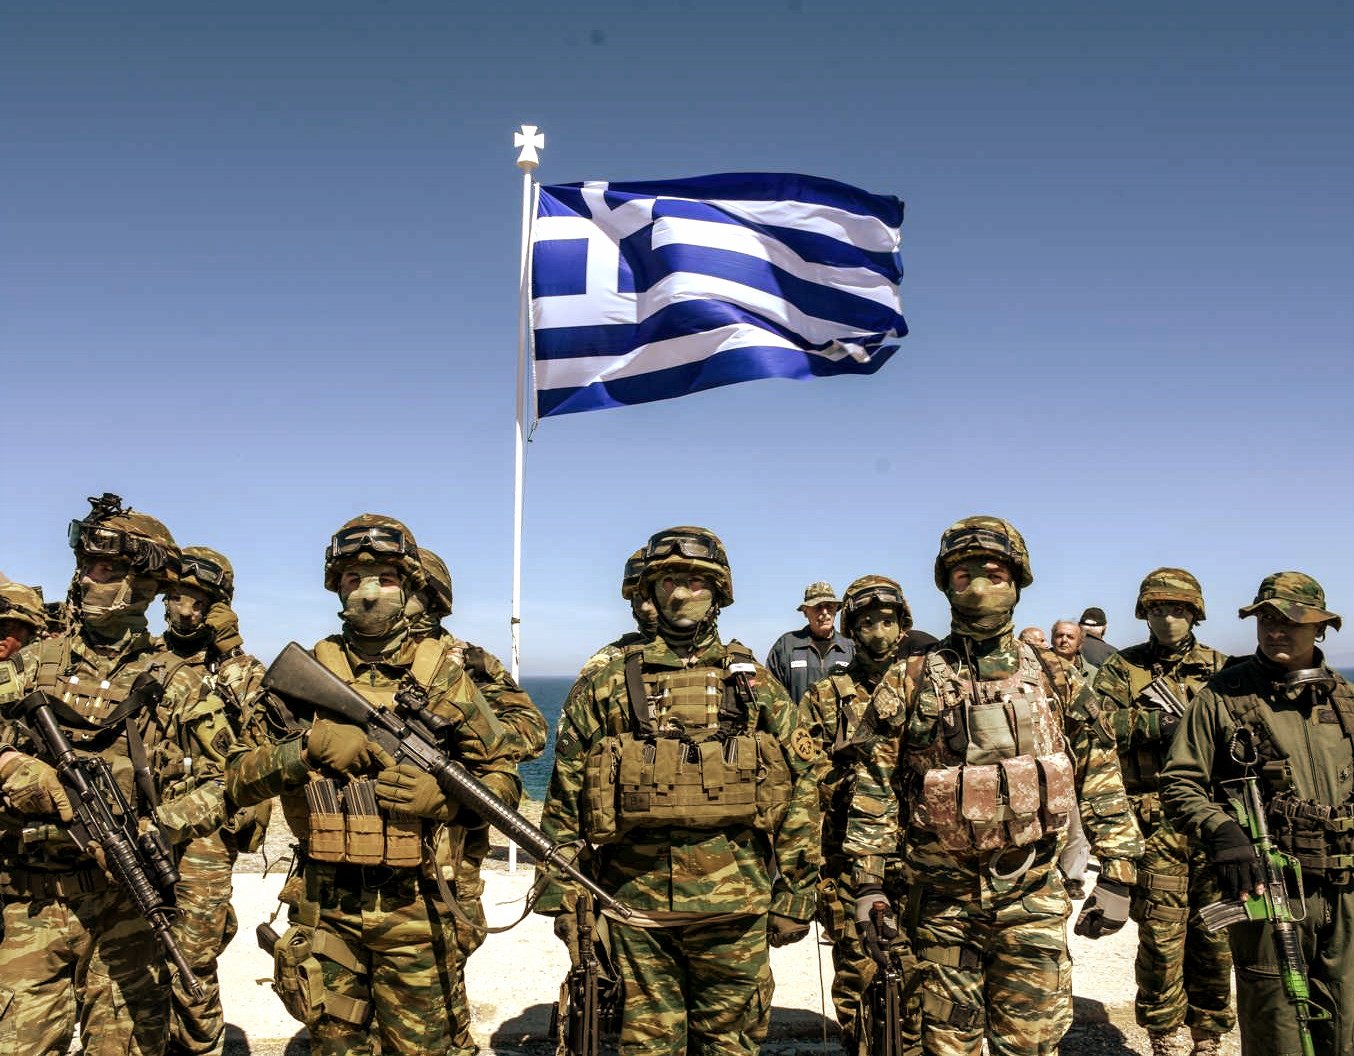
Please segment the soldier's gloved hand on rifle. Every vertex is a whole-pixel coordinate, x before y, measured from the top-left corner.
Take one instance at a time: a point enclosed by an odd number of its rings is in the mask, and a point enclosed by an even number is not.
[[[866,921],[871,920],[876,905],[882,904],[884,908],[882,914],[874,918],[878,938],[881,943],[888,943],[899,936],[898,925],[895,910],[882,889],[878,887],[861,888],[856,900],[856,918],[858,930],[863,933],[863,926]]]
[[[223,656],[243,647],[243,640],[239,630],[238,617],[229,605],[221,601],[216,601],[209,607],[204,619],[205,624],[212,630],[213,644]]]
[[[768,940],[771,947],[776,948],[792,944],[801,940],[808,935],[810,928],[810,922],[796,920],[792,918],[773,913],[768,917]]]
[[[1250,837],[1236,821],[1228,819],[1207,839],[1209,858],[1214,867],[1224,899],[1232,900],[1264,892],[1264,876],[1259,859]]]
[[[73,814],[69,799],[54,768],[46,762],[13,750],[0,763],[0,787],[11,809],[20,814],[36,817],[55,815],[63,821],[71,821]]]
[[[305,736],[303,756],[311,768],[327,767],[341,773],[354,773],[370,769],[375,762],[385,763],[389,758],[360,727],[317,717]]]
[[[1079,913],[1074,929],[1076,934],[1096,939],[1118,932],[1128,920],[1131,897],[1131,886],[1101,877]]]
[[[397,810],[420,817],[443,821],[451,821],[459,811],[459,804],[449,799],[434,776],[409,763],[396,764],[392,759],[377,777],[375,790],[378,803],[384,808]]]

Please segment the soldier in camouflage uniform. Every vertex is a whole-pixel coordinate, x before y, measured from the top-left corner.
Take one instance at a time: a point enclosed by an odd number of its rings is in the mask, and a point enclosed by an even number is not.
[[[145,613],[153,598],[177,578],[181,554],[165,526],[149,515],[123,508],[117,496],[104,495],[85,519],[71,522],[69,538],[78,562],[70,593],[78,625],[64,636],[36,642],[0,666],[0,711],[13,717],[15,704],[33,690],[45,691],[60,725],[78,752],[102,755],[142,825],[155,826],[175,846],[218,828],[225,816],[220,771],[233,739],[221,701],[147,634]],[[0,1052],[11,1054],[65,1053],[73,1034],[78,1006],[83,1053],[158,1054],[165,1049],[170,999],[161,949],[131,900],[69,836],[70,803],[52,765],[40,757],[23,724],[7,719],[0,723],[0,889],[5,903],[5,937],[0,949]]]
[[[7,660],[35,638],[43,636],[46,628],[46,618],[41,594],[33,588],[7,580],[0,584],[0,661]]]
[[[834,972],[832,998],[846,1053],[855,1054],[863,1042],[857,1030],[862,995],[874,974],[875,962],[861,944],[855,921],[855,900],[848,893],[852,860],[842,849],[856,765],[866,748],[855,737],[868,700],[888,667],[913,651],[912,614],[898,582],[883,576],[869,574],[850,583],[843,596],[842,630],[856,645],[848,667],[812,685],[800,703],[801,722],[815,738],[822,753],[814,769],[822,815],[822,877],[818,886],[817,918],[832,943]],[[906,896],[900,861],[885,879],[885,889],[896,903]],[[918,1024],[909,1022],[904,1035],[916,1040]],[[936,640],[929,635],[916,632],[928,644]]]
[[[456,878],[458,806],[434,779],[410,764],[397,764],[358,727],[336,718],[285,713],[273,697],[264,695],[271,738],[261,746],[238,748],[227,767],[227,792],[242,807],[280,795],[285,816],[298,841],[296,864],[282,891],[291,926],[275,949],[275,987],[290,1013],[310,1027],[311,1051],[318,1054],[459,1054],[474,1052],[456,1042],[464,1034],[456,1016],[466,1005],[455,949],[456,938],[444,892]],[[316,644],[314,657],[376,707],[390,708],[399,689],[423,697],[434,718],[445,720],[444,742],[452,754],[501,801],[516,804],[521,790],[503,727],[463,666],[441,639],[411,637],[409,603],[425,584],[415,539],[402,522],[366,513],[343,525],[326,550],[325,583],[342,601],[343,631]]]
[[[586,661],[580,672],[580,677],[591,675],[622,655],[628,646],[651,639],[657,631],[657,612],[652,598],[644,595],[639,589],[643,565],[644,549],[633,552],[625,564],[621,588],[621,597],[630,603],[632,615],[636,623],[636,630],[624,634],[598,651]]]
[[[411,635],[416,641],[428,638],[442,642],[450,655],[463,666],[505,729],[507,750],[516,765],[538,757],[544,749],[549,731],[543,715],[495,655],[474,644],[459,639],[441,624],[453,611],[453,584],[447,565],[436,553],[420,546],[418,553],[427,583],[408,605]],[[484,885],[480,870],[490,848],[489,827],[480,819],[471,819],[460,837],[463,847],[453,887],[458,912],[454,916],[456,962],[463,977],[467,958],[483,944],[486,934],[486,920],[482,903]],[[459,1029],[456,1047],[463,1050],[475,1047],[470,1034],[471,1015],[468,1003],[455,1011]]]
[[[639,590],[657,605],[658,632],[576,682],[564,704],[557,731],[555,764],[541,825],[555,841],[593,844],[592,871],[598,882],[637,912],[628,921],[609,920],[610,944],[624,986],[620,1049],[623,1056],[700,1051],[709,1056],[754,1053],[767,1032],[773,987],[767,945],[795,941],[808,933],[817,876],[819,814],[811,770],[817,749],[783,689],[740,643],[719,640],[717,612],[733,602],[732,580],[722,543],[706,529],[678,526],[650,537]],[[548,885],[535,908],[556,917],[556,930],[577,957],[576,892],[556,883]]]
[[[196,999],[175,981],[168,1053],[185,1056],[222,1053],[225,1025],[216,960],[238,930],[231,902],[233,865],[240,852],[252,853],[262,844],[271,812],[271,801],[235,811],[221,829],[191,841],[180,858],[176,900],[180,912],[174,936],[202,985],[203,993]],[[231,606],[234,594],[234,571],[226,556],[206,547],[184,547],[180,577],[165,592],[166,629],[163,640],[179,664],[193,670],[222,700],[236,740],[254,746],[266,737],[258,702],[264,670],[259,661],[244,651],[237,618]]]
[[[978,1056],[985,1042],[991,1055],[1053,1053],[1071,1021],[1070,963],[1064,927],[1071,908],[1056,864],[1070,813],[1081,805],[1084,826],[1102,863],[1102,880],[1084,907],[1078,928],[1097,937],[1122,928],[1142,842],[1123,789],[1111,736],[1089,713],[1094,697],[1057,655],[1017,642],[1011,621],[1020,590],[1033,581],[1024,541],[1010,524],[992,517],[969,517],[943,533],[934,578],[951,603],[951,635],[883,675],[863,722],[878,734],[869,759],[857,768],[844,849],[857,858],[854,870],[858,921],[888,896],[884,888],[887,857],[902,853],[914,874],[907,898],[908,926],[922,975],[923,1047],[928,1056]]]
[[[1224,803],[1230,790],[1219,783],[1249,775],[1258,777],[1272,840],[1278,848],[1299,859],[1305,890],[1305,905],[1299,904],[1293,884],[1289,891],[1314,1003],[1331,1017],[1311,1024],[1314,1051],[1322,1056],[1354,1056],[1354,688],[1327,664],[1317,644],[1328,628],[1340,629],[1341,617],[1327,609],[1324,592],[1315,579],[1301,572],[1279,572],[1264,579],[1252,604],[1239,610],[1242,617],[1256,616],[1258,647],[1254,655],[1223,669],[1195,697],[1173,741],[1161,777],[1161,801],[1172,826],[1205,848],[1226,899],[1253,893],[1264,879],[1250,837]],[[1234,924],[1227,930],[1234,962],[1243,1056],[1296,1056],[1301,1050],[1293,1005],[1285,995],[1271,926],[1264,920]]]
[[[1220,1051],[1220,1040],[1235,1024],[1230,1004],[1231,964],[1225,935],[1211,933],[1190,918],[1199,908],[1219,899],[1217,888],[1203,850],[1175,831],[1160,809],[1160,771],[1184,708],[1225,664],[1227,656],[1197,641],[1193,628],[1205,618],[1204,600],[1197,579],[1186,570],[1166,567],[1149,571],[1140,586],[1135,615],[1149,624],[1150,640],[1109,656],[1093,681],[1100,708],[1115,734],[1124,782],[1146,842],[1132,899],[1132,917],[1138,924],[1139,943],[1135,969],[1138,991],[1134,1009],[1138,1024],[1147,1029],[1154,1056],[1173,1056],[1180,1026],[1190,1027],[1194,1056],[1213,1056]]]

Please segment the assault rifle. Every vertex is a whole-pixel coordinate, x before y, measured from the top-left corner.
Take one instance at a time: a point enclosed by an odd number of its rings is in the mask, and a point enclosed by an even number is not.
[[[1202,908],[1197,915],[1206,929],[1215,932],[1234,924],[1250,921],[1268,921],[1271,927],[1284,991],[1294,1008],[1303,1056],[1316,1056],[1309,1024],[1330,1018],[1329,1013],[1312,1004],[1308,976],[1295,924],[1306,918],[1305,897],[1300,863],[1295,857],[1276,848],[1271,840],[1258,778],[1248,772],[1258,759],[1253,735],[1243,727],[1233,736],[1231,756],[1247,769],[1247,776],[1221,782],[1237,821],[1250,836],[1263,873],[1264,892],[1241,899],[1222,901]],[[1285,870],[1293,872],[1297,890],[1296,901],[1303,911],[1296,916],[1287,892]]]
[[[884,923],[890,908],[883,900],[873,903],[868,919],[860,921],[861,940],[876,965],[874,976],[862,995],[860,1012],[861,1034],[867,1034],[867,1056],[904,1056],[908,1049],[903,1036],[903,1020],[905,1004],[916,982],[905,981],[899,956],[891,944],[890,928]]]
[[[599,1056],[603,1022],[614,1013],[618,989],[617,981],[605,974],[596,949],[595,922],[591,897],[578,897],[575,909],[578,927],[578,962],[572,966],[565,982],[566,1018],[563,1035],[563,1051],[570,1056]]]
[[[178,877],[171,850],[160,831],[155,826],[139,833],[137,820],[111,772],[108,762],[98,755],[78,755],[54,716],[48,696],[40,690],[30,693],[20,704],[25,724],[46,759],[51,760],[60,781],[68,793],[74,817],[67,831],[79,848],[94,856],[93,843],[101,850],[100,863],[131,899],[138,913],[145,919],[169,962],[177,969],[182,986],[195,997],[202,997],[202,987],[172,935],[173,893]]]
[[[441,747],[445,720],[431,714],[417,694],[397,692],[394,710],[377,709],[294,641],[283,649],[264,675],[263,688],[283,698],[336,717],[364,729],[370,738],[398,762],[408,763],[434,776],[446,794],[532,854],[545,870],[554,869],[590,892],[604,909],[627,920],[632,911],[600,887],[563,855],[565,850],[520,813],[502,803]]]

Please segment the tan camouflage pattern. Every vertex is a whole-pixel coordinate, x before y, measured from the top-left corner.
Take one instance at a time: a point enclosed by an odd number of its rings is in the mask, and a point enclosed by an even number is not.
[[[1027,548],[1022,536],[1012,524],[1000,518],[980,515],[964,518],[952,525],[942,534],[940,547],[934,566],[935,584],[942,592],[946,591],[949,569],[967,557],[983,554],[1010,561],[1015,567],[1017,585],[1022,588],[1030,586],[1033,581],[1032,569]],[[994,538],[1003,541],[1001,547],[995,547],[987,541]]]
[[[42,596],[38,590],[12,581],[0,582],[0,620],[15,620],[30,625],[36,634],[41,634],[46,630],[47,623]]]
[[[0,895],[5,902],[6,936],[0,947],[0,977],[14,996],[0,1013],[0,1052],[15,1053],[64,1052],[75,1030],[76,979],[84,979],[78,1011],[88,1053],[160,1053],[167,1039],[168,991],[159,985],[166,970],[151,931],[119,889],[111,888],[95,864],[63,833],[54,816],[48,839],[22,845],[17,837],[20,828],[37,820],[17,817],[0,800]],[[166,811],[190,800],[197,830],[211,831],[225,818],[220,775],[234,738],[222,702],[199,677],[143,633],[130,633],[111,650],[93,649],[77,632],[28,646],[13,662],[20,696],[35,684],[41,659],[59,660],[86,685],[103,680],[125,688],[146,670],[168,680],[159,708],[142,710],[135,718]],[[123,735],[101,750],[127,800],[149,818],[150,812],[137,793]],[[31,753],[32,745],[21,725],[0,721],[0,744]],[[80,731],[66,731],[79,750]],[[52,894],[53,884],[72,892]]]
[[[1264,606],[1269,606],[1290,620],[1300,623],[1327,622],[1338,631],[1343,623],[1340,616],[1327,610],[1324,590],[1314,578],[1304,573],[1290,571],[1271,574],[1262,581],[1252,604],[1239,610],[1239,616],[1243,618],[1253,615]]]
[[[925,656],[941,650],[959,678],[991,682],[1010,678],[1020,670],[1022,644],[1008,634],[972,645],[971,668],[961,639],[950,636],[886,673],[872,698],[867,718],[879,735],[868,756],[856,769],[843,850],[856,858],[852,881],[857,888],[884,884],[886,858],[901,853],[913,871],[907,907],[922,975],[923,1041],[926,1053],[979,1055],[985,1041],[992,1054],[1053,1052],[1070,1021],[1071,990],[1064,924],[1071,908],[1056,863],[1066,834],[1060,829],[1030,845],[998,851],[945,849],[936,835],[912,823],[917,787],[908,756],[931,748],[940,734],[941,701],[921,675]],[[1074,766],[1083,826],[1108,878],[1132,884],[1143,843],[1132,816],[1112,746],[1092,718],[1094,695],[1065,663],[1050,651],[1037,656],[1045,672],[1044,693],[1059,706],[1066,745]],[[978,963],[966,951],[986,951]]]
[[[417,543],[414,536],[403,522],[385,515],[370,513],[364,513],[349,520],[340,527],[339,532],[358,527],[381,527],[395,529],[404,535],[408,547],[412,548],[412,552],[400,555],[394,554],[383,554],[377,555],[365,550],[353,556],[333,558],[328,546],[325,551],[324,584],[326,590],[336,593],[340,576],[344,569],[355,563],[385,562],[398,566],[405,575],[409,594],[415,593],[423,587],[425,579],[423,565],[419,558]]]
[[[1131,915],[1138,924],[1139,946],[1134,967],[1138,987],[1134,1012],[1139,1025],[1151,1031],[1172,1031],[1184,1024],[1214,1036],[1230,1032],[1235,1020],[1230,1001],[1232,966],[1226,935],[1207,932],[1193,918],[1194,911],[1221,898],[1206,854],[1174,829],[1161,810],[1160,776],[1170,745],[1170,735],[1162,733],[1161,709],[1142,692],[1155,678],[1165,678],[1178,700],[1188,705],[1226,663],[1226,655],[1198,642],[1192,635],[1173,651],[1151,641],[1129,647],[1111,656],[1099,670],[1093,684],[1103,716],[1114,731],[1126,787],[1146,843],[1132,898]],[[1178,597],[1149,600],[1189,600]]]
[[[1162,567],[1149,572],[1140,584],[1134,617],[1141,620],[1147,619],[1147,608],[1156,602],[1181,602],[1192,606],[1197,612],[1196,622],[1201,622],[1207,617],[1201,587],[1197,579],[1188,571],[1180,568]]]

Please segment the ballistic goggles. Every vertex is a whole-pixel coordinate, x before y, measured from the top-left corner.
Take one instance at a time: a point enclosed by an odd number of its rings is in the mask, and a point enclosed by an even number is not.
[[[181,578],[193,578],[199,583],[224,591],[228,589],[230,576],[221,565],[205,557],[185,554],[181,558]]]
[[[167,570],[177,573],[179,565],[177,556],[155,541],[117,529],[81,520],[71,520],[68,529],[68,543],[76,553],[89,556],[127,559],[137,570],[155,573]]]
[[[690,559],[705,561],[723,565],[725,561],[722,545],[711,535],[700,533],[664,534],[651,539],[645,549],[643,557],[644,563],[676,555]]]
[[[853,594],[844,600],[844,615],[847,620],[871,606],[892,606],[898,609],[900,616],[905,609],[905,600],[901,591],[882,584],[878,584]]]
[[[948,562],[953,555],[983,552],[998,554],[1014,562],[1018,559],[1011,539],[1003,533],[983,528],[964,527],[947,532],[942,536],[940,550],[942,559]]]
[[[341,530],[332,536],[326,555],[328,561],[334,561],[355,556],[363,551],[376,555],[387,555],[397,557],[407,557],[420,564],[415,543],[403,532],[397,528],[385,526],[360,526]]]

